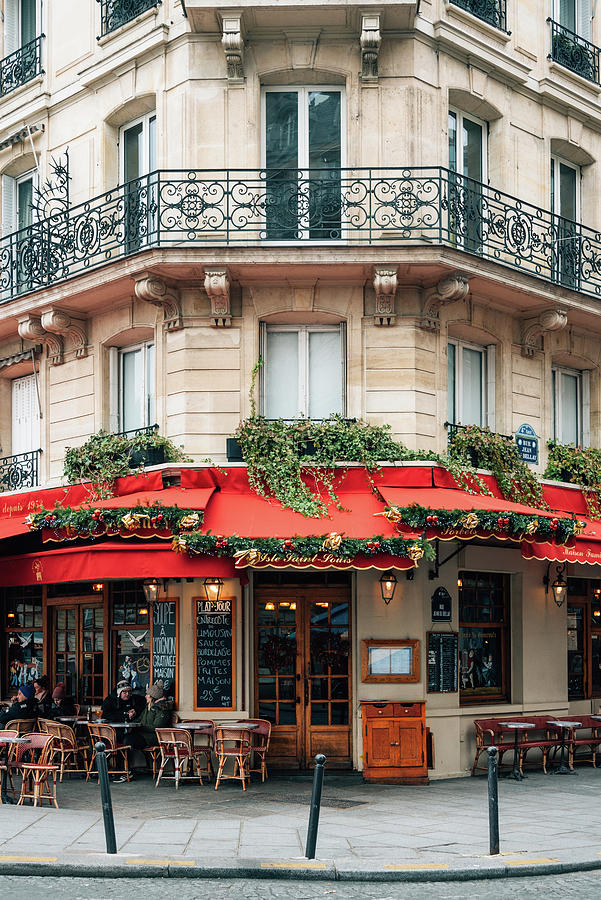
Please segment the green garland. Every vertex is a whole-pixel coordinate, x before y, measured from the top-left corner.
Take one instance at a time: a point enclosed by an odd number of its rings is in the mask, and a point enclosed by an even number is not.
[[[578,484],[581,488],[586,500],[589,515],[594,518],[601,518],[601,450],[570,445],[563,445],[551,440],[547,444],[549,451],[548,461],[544,477],[570,483]]]
[[[504,511],[473,510],[469,511],[456,509],[452,510],[428,508],[415,504],[405,507],[388,507],[384,515],[391,521],[399,525],[404,524],[419,530],[431,529],[454,532],[459,531],[489,532],[521,541],[526,536],[534,540],[548,542],[553,541],[559,544],[565,543],[576,534],[580,533],[585,525],[574,519],[565,517],[540,517]]]
[[[32,531],[47,529],[59,532],[63,530],[71,540],[80,538],[93,540],[102,536],[144,530],[168,531],[172,534],[179,534],[182,530],[201,527],[203,520],[203,511],[184,509],[174,506],[164,506],[158,502],[150,506],[143,506],[112,508],[74,508],[66,506],[56,506],[50,510],[43,507],[35,513],[30,514],[25,521]]]
[[[187,552],[192,555],[201,555],[221,557],[232,557],[244,551],[255,550],[265,555],[285,561],[295,557],[311,557],[327,554],[350,561],[359,555],[376,556],[387,554],[394,556],[411,558],[415,561],[421,558],[434,559],[433,548],[423,535],[414,539],[396,538],[386,538],[379,534],[369,539],[345,538],[338,534],[333,533],[307,537],[294,536],[286,539],[276,538],[255,538],[217,535],[194,531],[177,536],[173,542],[173,549],[179,552]]]

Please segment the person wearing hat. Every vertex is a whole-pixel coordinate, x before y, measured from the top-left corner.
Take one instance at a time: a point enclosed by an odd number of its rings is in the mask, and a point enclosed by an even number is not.
[[[37,706],[35,698],[35,690],[32,683],[28,683],[21,686],[18,691],[16,699],[8,709],[0,715],[0,727],[4,726],[8,722],[19,719],[28,719],[37,717]]]
[[[58,682],[55,687],[52,693],[52,704],[50,713],[53,718],[64,716],[68,717],[76,715],[76,711],[73,698],[66,695],[66,687],[64,682]]]
[[[115,690],[105,698],[102,704],[102,718],[109,722],[120,722],[135,718],[141,713],[144,706],[144,699],[139,695],[133,693],[130,683],[122,679],[117,685]]]
[[[49,718],[51,714],[52,698],[50,691],[50,681],[47,675],[41,675],[33,679],[33,684],[35,692],[35,698],[37,706],[36,715],[40,718]]]
[[[148,685],[146,692],[146,707],[136,719],[140,726],[131,733],[130,742],[135,749],[142,749],[156,744],[157,740],[155,729],[169,727],[171,723],[171,707],[164,695],[163,687],[159,684]]]

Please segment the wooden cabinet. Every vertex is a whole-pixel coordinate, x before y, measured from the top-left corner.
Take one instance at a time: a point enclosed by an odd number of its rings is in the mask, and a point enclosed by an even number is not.
[[[428,783],[426,748],[425,702],[411,702],[405,703],[396,701],[388,703],[363,703],[362,708],[363,720],[364,780],[371,782],[421,784]]]

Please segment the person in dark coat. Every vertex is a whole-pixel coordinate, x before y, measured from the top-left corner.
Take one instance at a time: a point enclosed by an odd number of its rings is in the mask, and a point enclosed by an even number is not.
[[[50,682],[48,676],[43,675],[33,680],[33,685],[35,692],[35,699],[37,706],[36,716],[40,718],[48,718],[51,716],[52,698],[50,691]]]
[[[66,696],[66,688],[64,682],[58,682],[52,694],[52,705],[50,713],[50,717],[57,718],[62,716],[67,717],[76,715],[76,711],[73,697]]]
[[[155,729],[169,727],[171,723],[172,715],[170,705],[164,696],[163,689],[159,683],[148,687],[146,693],[146,707],[136,719],[141,726],[134,730],[128,740],[137,749],[156,745],[157,741]]]
[[[37,716],[37,705],[35,699],[35,692],[33,684],[28,683],[21,686],[18,691],[16,701],[4,712],[0,716],[0,727],[5,726],[9,721],[20,719],[35,719]]]
[[[120,681],[117,685],[115,691],[108,695],[104,700],[102,704],[102,718],[109,722],[120,722],[137,717],[142,711],[145,705],[144,698],[139,695],[133,693],[130,684],[126,681]]]

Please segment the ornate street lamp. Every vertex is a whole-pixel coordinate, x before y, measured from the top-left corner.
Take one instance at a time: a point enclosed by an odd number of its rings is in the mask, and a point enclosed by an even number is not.
[[[217,577],[208,577],[204,579],[204,588],[207,600],[217,602],[220,598],[221,592],[224,584],[223,580]]]
[[[393,572],[389,571],[382,574],[379,580],[382,598],[387,606],[394,596],[397,584],[397,579]]]

